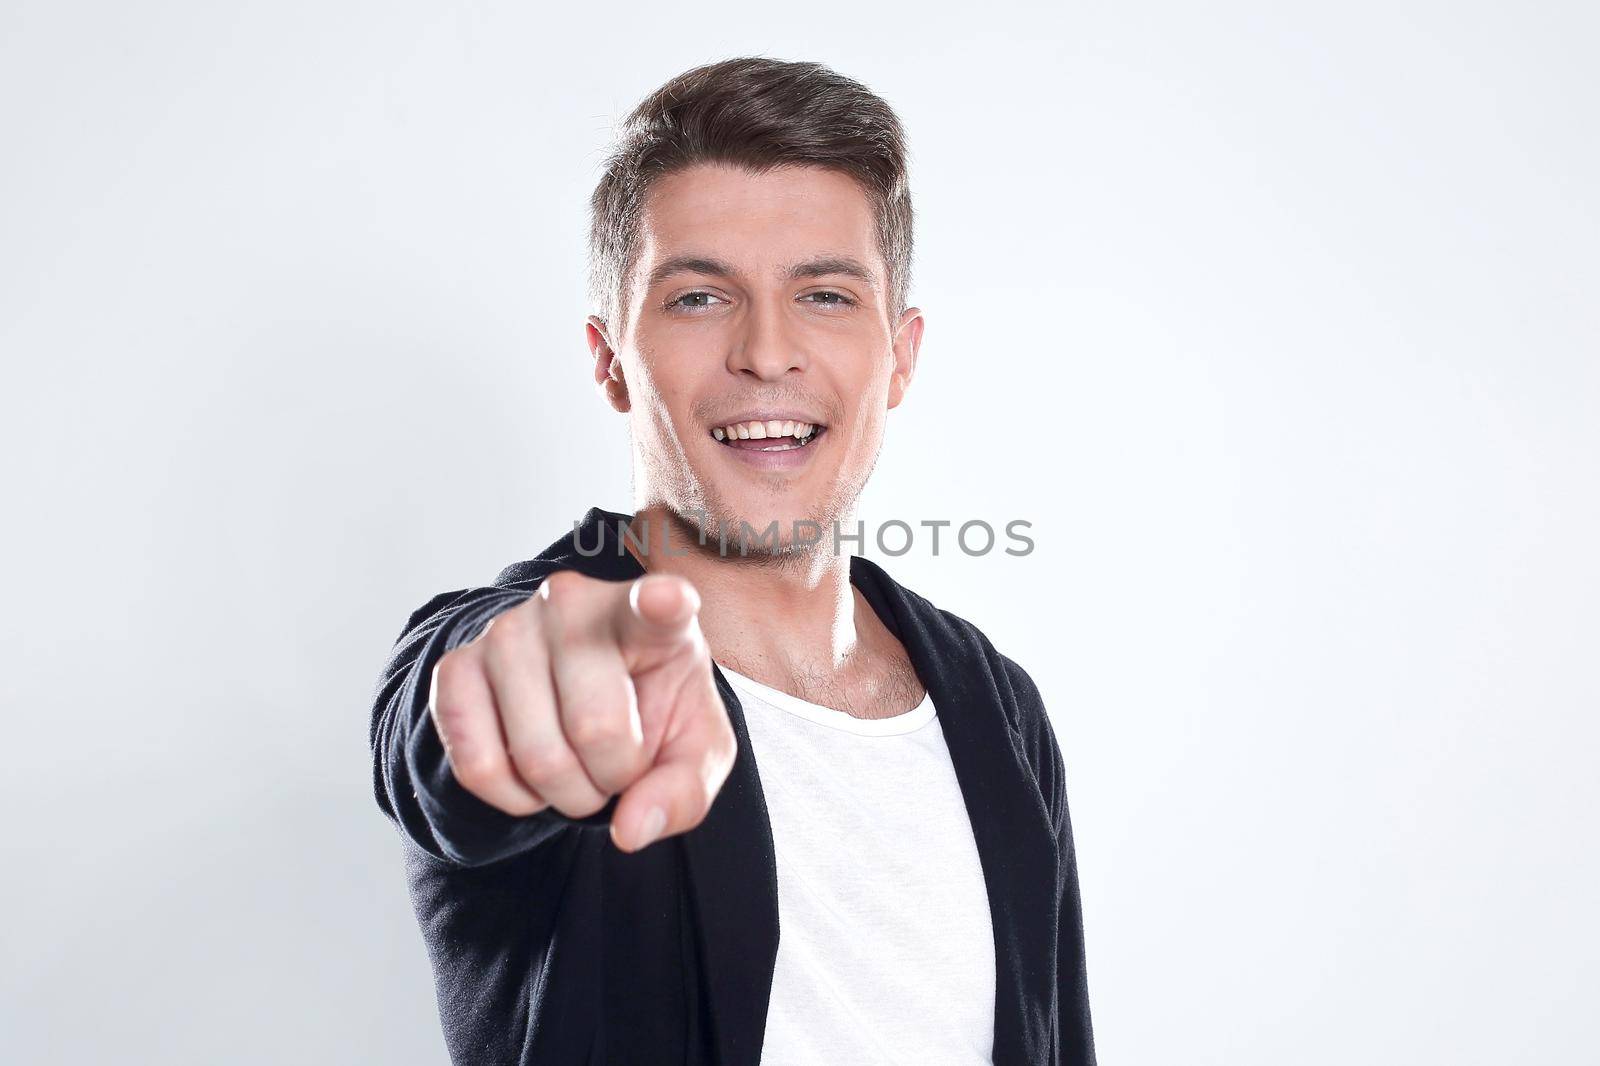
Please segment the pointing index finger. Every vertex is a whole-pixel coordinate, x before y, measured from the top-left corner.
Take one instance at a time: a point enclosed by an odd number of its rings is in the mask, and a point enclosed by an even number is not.
[[[700,604],[700,597],[690,582],[676,575],[652,574],[636,579],[630,587],[618,621],[618,638],[625,651],[675,646],[683,640],[696,619]]]

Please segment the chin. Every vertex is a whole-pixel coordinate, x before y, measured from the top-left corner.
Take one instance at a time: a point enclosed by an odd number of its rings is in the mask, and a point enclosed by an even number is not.
[[[784,558],[809,552],[829,536],[834,517],[830,509],[810,502],[781,500],[741,501],[724,498],[721,502],[706,506],[707,519],[702,523],[692,512],[688,519],[703,532],[707,544],[725,543],[729,554],[750,557]]]
[[[751,468],[745,461],[733,461],[718,443],[710,455],[679,453],[676,467],[662,463],[658,483],[668,487],[669,508],[709,548],[725,543],[728,556],[782,560],[807,555],[830,544],[834,523],[847,518],[855,479],[845,479],[835,456],[819,450],[801,470],[785,473]]]

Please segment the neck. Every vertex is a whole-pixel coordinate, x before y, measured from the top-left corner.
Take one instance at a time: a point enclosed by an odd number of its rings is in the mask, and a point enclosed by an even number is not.
[[[833,551],[825,540],[807,552],[783,558],[740,556],[734,546],[724,555],[714,540],[702,547],[695,530],[661,506],[649,506],[637,512],[629,526],[635,533],[623,542],[648,573],[672,573],[690,580],[701,596],[700,624],[714,658],[759,679],[841,669],[858,649],[858,611],[871,609],[857,599],[850,581],[849,557]]]

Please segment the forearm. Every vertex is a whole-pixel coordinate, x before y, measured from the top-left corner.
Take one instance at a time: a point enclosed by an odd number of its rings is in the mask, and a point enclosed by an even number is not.
[[[522,818],[499,810],[466,790],[456,779],[430,714],[429,699],[433,669],[445,654],[477,637],[492,618],[526,600],[532,591],[489,587],[465,591],[424,618],[416,618],[396,644],[375,695],[371,736],[375,794],[380,807],[410,841],[435,858],[455,865],[476,866],[497,861],[535,846],[574,823],[550,810]]]
[[[1058,853],[1062,858],[1058,882],[1060,890],[1057,958],[1060,1061],[1065,1066],[1095,1066],[1096,1058],[1087,983],[1083,920],[1075,851],[1064,795],[1061,809],[1062,825],[1058,832]]]

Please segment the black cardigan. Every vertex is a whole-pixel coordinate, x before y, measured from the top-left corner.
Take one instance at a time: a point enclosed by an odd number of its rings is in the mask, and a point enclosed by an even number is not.
[[[532,560],[511,564],[488,586],[440,594],[411,615],[376,690],[370,733],[377,803],[400,830],[410,894],[432,964],[445,1039],[456,1064],[637,1063],[758,1063],[779,935],[774,843],[741,705],[720,670],[713,670],[739,744],[735,764],[702,825],[631,855],[616,849],[606,830],[610,808],[580,821],[549,811],[518,819],[463,790],[450,770],[426,707],[433,667],[444,652],[474,637],[491,617],[527,598],[550,572],[566,568],[604,579],[629,580],[644,573],[616,533],[628,516],[592,508],[578,527]],[[1060,752],[1034,682],[975,627],[902,587],[868,559],[850,558],[850,580],[903,645],[934,702],[968,812],[987,888],[996,949],[995,1064],[1094,1063],[1077,870]]]

